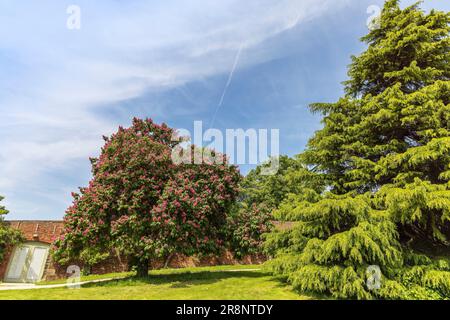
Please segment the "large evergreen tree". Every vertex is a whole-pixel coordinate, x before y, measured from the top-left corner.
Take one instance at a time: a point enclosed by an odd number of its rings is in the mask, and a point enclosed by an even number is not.
[[[338,298],[370,299],[375,298],[450,298],[450,267],[448,260],[431,258],[448,255],[450,251],[450,72],[449,13],[434,11],[427,13],[421,11],[418,4],[401,9],[397,0],[387,0],[379,19],[379,26],[363,38],[369,48],[358,57],[353,57],[349,70],[349,80],[345,82],[346,95],[335,103],[319,103],[311,106],[312,112],[322,112],[324,128],[315,133],[302,157],[312,172],[322,176],[327,186],[327,192],[298,193],[282,203],[276,213],[278,219],[297,221],[291,230],[271,234],[266,244],[276,257],[269,265],[275,273],[284,275],[299,290],[330,294]],[[374,286],[372,271],[380,267],[381,281]]]

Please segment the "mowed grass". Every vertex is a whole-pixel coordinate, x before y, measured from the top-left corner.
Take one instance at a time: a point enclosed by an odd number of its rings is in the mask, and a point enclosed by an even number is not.
[[[61,288],[0,291],[0,299],[27,300],[140,300],[144,299],[153,300],[233,300],[266,300],[270,299],[293,300],[311,299],[292,290],[292,288],[262,270],[247,270],[259,268],[261,266],[245,266],[228,266],[199,268],[152,270],[149,277],[140,279],[128,274],[123,274],[127,278],[100,283],[84,285],[78,289]],[[114,278],[122,275],[120,274],[113,274]],[[103,277],[98,276],[94,279],[99,279]]]

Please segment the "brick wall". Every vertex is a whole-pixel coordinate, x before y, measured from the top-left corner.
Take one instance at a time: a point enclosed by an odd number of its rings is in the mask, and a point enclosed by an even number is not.
[[[8,261],[10,256],[10,251],[12,250],[7,250],[6,252],[5,259],[1,262],[0,263],[0,282],[2,281],[4,276],[6,272],[7,264]]]
[[[51,244],[56,237],[61,234],[63,227],[63,221],[6,221],[10,226],[14,228],[22,231],[27,241],[39,242]],[[188,257],[181,255],[174,255],[167,266],[174,268],[217,265],[234,264],[249,264],[260,263],[265,260],[264,256],[249,256],[239,260],[233,257],[230,252],[226,252],[218,257],[205,257],[201,258],[195,257]],[[128,265],[126,260],[112,253],[111,258],[93,267],[90,271],[95,274],[101,274],[113,272],[120,272],[128,270]],[[42,280],[51,280],[66,277],[66,268],[56,266],[52,261],[49,254]],[[11,254],[6,254],[5,258],[0,265],[0,280],[4,278],[9,259]],[[160,268],[164,266],[165,260],[151,261],[151,268]]]
[[[33,241],[46,243],[51,244],[56,237],[60,235],[63,229],[63,221],[6,221],[12,228],[18,229],[22,232],[25,237],[27,241]]]

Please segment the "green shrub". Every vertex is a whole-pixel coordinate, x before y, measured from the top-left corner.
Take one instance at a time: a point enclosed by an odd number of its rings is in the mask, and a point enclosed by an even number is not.
[[[6,251],[16,245],[20,243],[24,240],[22,235],[20,231],[10,228],[4,221],[4,217],[8,212],[4,206],[0,206],[0,263],[4,259]],[[0,196],[0,203],[4,198]]]

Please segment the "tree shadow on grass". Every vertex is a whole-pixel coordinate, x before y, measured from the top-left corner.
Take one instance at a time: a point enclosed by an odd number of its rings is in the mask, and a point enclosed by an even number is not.
[[[148,284],[153,285],[165,285],[170,284],[172,288],[185,288],[192,285],[211,284],[223,280],[231,278],[259,278],[268,276],[267,273],[256,271],[209,271],[191,272],[179,272],[171,274],[166,274],[150,275],[144,278],[140,278],[132,276],[121,279],[98,283],[94,283],[83,285],[84,288],[118,286],[136,286]]]
[[[325,293],[319,293],[311,291],[302,291],[293,287],[291,283],[288,280],[286,276],[272,276],[272,279],[277,282],[277,287],[284,287],[284,288],[288,287],[294,292],[299,295],[310,298],[307,300],[335,300]]]

